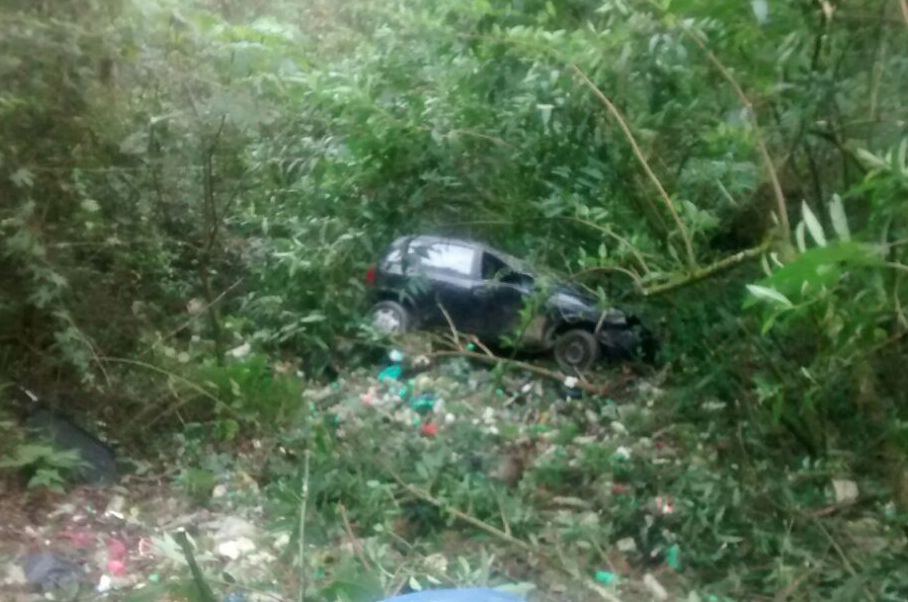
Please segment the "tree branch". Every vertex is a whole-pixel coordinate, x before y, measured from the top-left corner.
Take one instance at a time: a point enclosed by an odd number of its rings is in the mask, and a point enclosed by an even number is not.
[[[687,36],[702,50],[709,60],[731,86],[743,105],[753,130],[758,150],[771,183],[776,202],[779,222],[781,230],[780,235],[785,241],[789,241],[791,232],[787,211],[787,204],[777,171],[764,141],[753,104],[745,93],[737,80],[719,59],[707,46],[703,39],[686,25],[682,25],[682,32]]]
[[[669,281],[665,283],[652,286],[643,290],[644,296],[651,296],[664,293],[696,283],[747,261],[758,257],[768,249],[770,245],[768,240],[757,247],[745,250],[727,257],[687,275]]]
[[[577,65],[572,63],[570,67],[594,93],[617,121],[621,129],[631,146],[635,156],[643,167],[645,172],[658,191],[661,197],[673,218],[684,243],[688,262],[688,267],[693,270],[697,265],[690,237],[685,226],[681,220],[673,203],[658,178],[653,171],[638,145],[634,136],[623,117],[617,108],[611,101],[590,79]]]

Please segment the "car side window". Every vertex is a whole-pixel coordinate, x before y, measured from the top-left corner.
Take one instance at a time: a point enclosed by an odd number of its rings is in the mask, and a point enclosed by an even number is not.
[[[483,280],[493,280],[497,278],[501,278],[509,270],[504,261],[492,254],[484,251],[482,259],[482,267],[481,272]]]
[[[415,244],[411,245],[408,256],[409,264],[418,268],[449,272],[462,276],[472,276],[474,263],[477,251],[473,248],[462,245],[450,243],[433,243],[428,245],[421,245]]]

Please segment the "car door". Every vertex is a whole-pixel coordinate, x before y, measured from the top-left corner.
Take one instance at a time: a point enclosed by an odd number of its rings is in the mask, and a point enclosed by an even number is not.
[[[515,334],[520,325],[520,312],[524,304],[524,300],[530,293],[526,276],[515,271],[502,259],[492,252],[483,250],[481,262],[481,283],[473,288],[473,295],[480,309],[478,332],[488,339],[497,339],[503,336]]]
[[[414,292],[414,297],[419,299],[420,311],[426,326],[449,326],[445,311],[458,330],[470,333],[476,332],[480,322],[473,291],[481,281],[479,277],[479,265],[480,253],[477,247],[455,241],[441,240],[417,240],[411,243],[408,252],[408,285]]]

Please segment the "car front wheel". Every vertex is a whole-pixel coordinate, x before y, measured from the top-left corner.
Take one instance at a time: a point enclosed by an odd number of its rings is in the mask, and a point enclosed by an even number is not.
[[[375,304],[370,311],[371,323],[376,330],[385,334],[396,334],[404,332],[408,329],[410,321],[410,316],[408,311],[399,303],[392,301],[382,301]]]
[[[600,351],[599,343],[591,332],[581,329],[574,329],[566,332],[558,337],[555,342],[554,351],[555,358],[562,370],[569,374],[589,369],[598,359]]]

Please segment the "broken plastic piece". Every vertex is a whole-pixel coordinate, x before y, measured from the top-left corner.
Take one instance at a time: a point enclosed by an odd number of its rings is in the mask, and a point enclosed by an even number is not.
[[[423,393],[411,401],[410,404],[411,409],[421,414],[427,414],[433,410],[438,400],[438,395],[431,393]]]
[[[620,577],[612,572],[606,571],[597,571],[595,575],[595,580],[599,583],[605,585],[611,585],[616,584],[620,582]]]
[[[680,571],[681,567],[680,554],[680,548],[677,543],[668,548],[666,555],[666,563],[669,568],[676,571]]]
[[[420,434],[424,436],[431,437],[435,437],[437,434],[437,426],[433,423],[430,422],[423,425],[420,429]]]
[[[385,368],[379,373],[378,378],[378,382],[395,381],[399,381],[402,373],[402,369],[399,364],[395,364]]]
[[[401,351],[394,349],[389,354],[389,358],[392,362],[397,363],[401,363],[404,359],[404,355]]]
[[[125,564],[120,560],[111,559],[107,563],[107,570],[112,576],[117,577],[122,577],[126,576],[127,572]]]

